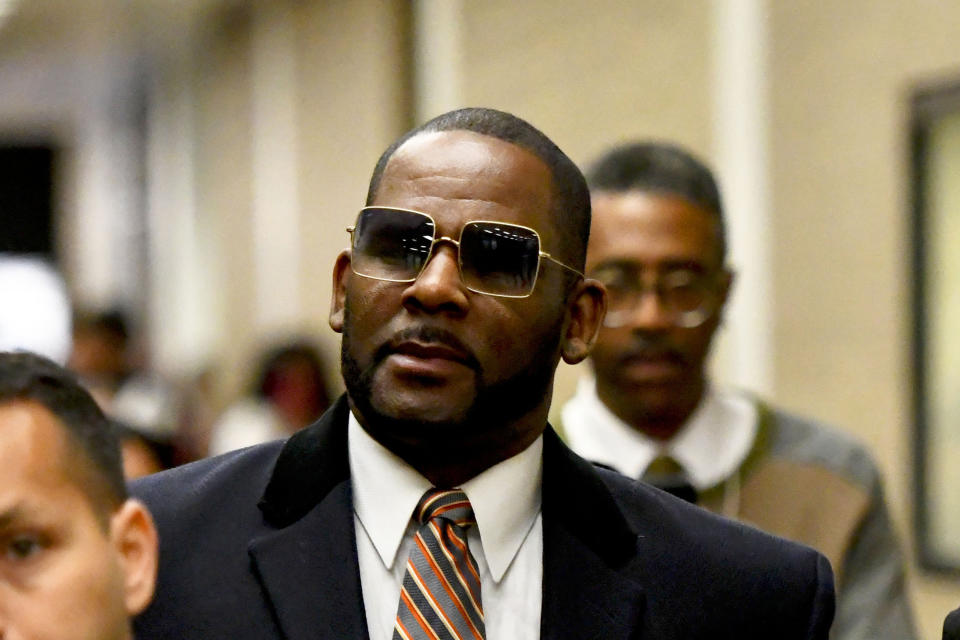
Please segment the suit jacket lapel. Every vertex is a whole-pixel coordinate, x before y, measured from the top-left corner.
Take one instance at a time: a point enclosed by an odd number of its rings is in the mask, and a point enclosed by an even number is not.
[[[641,638],[645,597],[642,587],[622,570],[637,557],[639,540],[624,518],[609,491],[590,464],[571,453],[549,427],[544,435],[543,522],[544,540],[543,606],[541,618],[541,637],[545,639],[578,638]]]
[[[344,396],[339,401],[316,423],[292,436],[281,452],[270,480],[259,505],[267,522],[276,529],[252,541],[249,548],[253,566],[285,637],[291,640],[339,639],[368,640],[358,566],[347,448],[347,419],[349,408]]]
[[[350,485],[348,480],[337,485],[319,505],[294,524],[254,540],[249,549],[255,569],[285,637],[291,640],[342,639],[367,640],[367,630],[356,553],[356,545]]]
[[[281,453],[260,505],[267,522],[277,528],[250,543],[252,562],[285,635],[291,640],[346,638],[368,640],[358,567],[347,450],[347,417],[349,408],[344,396],[317,423],[291,437]],[[621,570],[637,557],[637,536],[628,525],[606,486],[589,463],[571,453],[549,427],[544,434],[543,526],[544,535],[543,605],[540,636],[545,639],[579,638],[640,638],[644,605],[643,588]]]

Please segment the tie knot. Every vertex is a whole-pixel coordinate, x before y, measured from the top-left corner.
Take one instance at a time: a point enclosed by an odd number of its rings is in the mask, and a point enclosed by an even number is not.
[[[696,504],[698,500],[697,492],[690,482],[687,474],[680,463],[670,456],[666,455],[660,455],[649,464],[641,479],[654,486],[689,502]]]
[[[655,477],[653,478],[663,477],[680,476],[685,474],[683,467],[672,457],[668,455],[659,455],[651,461],[643,475],[646,477]]]
[[[442,517],[461,527],[471,526],[476,524],[474,513],[465,493],[460,490],[452,490],[430,489],[424,495],[419,502],[415,511],[415,516],[421,525],[435,518]]]

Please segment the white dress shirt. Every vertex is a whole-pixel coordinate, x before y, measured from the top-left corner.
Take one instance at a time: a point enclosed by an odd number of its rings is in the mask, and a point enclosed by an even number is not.
[[[494,466],[461,485],[474,510],[478,526],[468,529],[468,546],[480,569],[482,602],[487,640],[518,640],[539,638],[542,597],[542,520],[541,515],[542,441],[542,436],[524,451]],[[368,435],[351,412],[349,420],[348,444],[354,507],[359,571],[370,640],[389,640],[392,636],[407,559],[418,525],[412,521],[413,509],[432,484],[411,467]]]
[[[661,455],[671,456],[684,468],[691,485],[699,491],[711,488],[732,477],[749,453],[757,434],[758,418],[756,405],[747,396],[732,392],[721,393],[709,387],[694,412],[676,435],[666,442],[653,439],[619,419],[600,400],[596,393],[595,382],[591,375],[580,378],[576,394],[562,409],[562,425],[567,444],[582,457],[610,466],[630,477],[639,478],[653,459]]]

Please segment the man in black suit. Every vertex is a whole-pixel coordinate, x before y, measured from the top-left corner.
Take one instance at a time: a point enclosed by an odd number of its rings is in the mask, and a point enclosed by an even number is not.
[[[589,196],[583,176],[545,135],[515,116],[489,109],[465,109],[444,114],[406,134],[386,150],[374,170],[365,207],[351,229],[351,247],[336,258],[330,325],[343,335],[341,361],[347,393],[316,423],[285,441],[254,447],[147,478],[133,487],[153,510],[161,535],[161,570],[154,604],[136,621],[138,639],[476,638],[825,639],[834,613],[832,573],[826,560],[814,551],[717,517],[614,473],[598,469],[571,453],[547,426],[554,371],[561,357],[570,364],[586,358],[606,306],[603,287],[582,275],[590,218]],[[418,517],[438,505],[443,517]]]

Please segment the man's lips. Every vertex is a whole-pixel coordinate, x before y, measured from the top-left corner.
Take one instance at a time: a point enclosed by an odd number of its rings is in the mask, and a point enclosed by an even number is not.
[[[385,362],[402,374],[422,377],[439,378],[472,371],[468,364],[468,358],[463,354],[442,345],[429,345],[405,343],[392,350]]]
[[[683,371],[683,360],[677,353],[667,350],[651,350],[624,354],[618,361],[620,368],[627,377],[640,381],[651,382],[664,381],[681,376]]]
[[[438,343],[422,343],[414,341],[400,343],[391,349],[391,353],[418,359],[437,359],[448,360],[464,364],[467,364],[470,358],[467,354],[460,350],[449,345]]]
[[[384,363],[395,368],[400,374],[427,377],[445,377],[462,373],[466,370],[473,374],[480,371],[479,362],[454,334],[445,330],[425,327],[420,327],[402,331],[381,348],[379,355]]]

